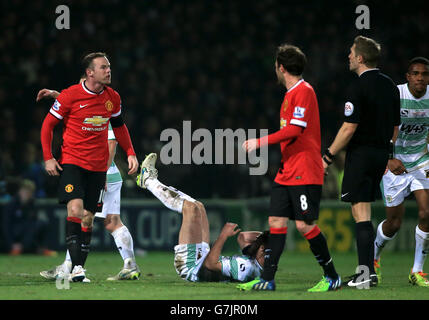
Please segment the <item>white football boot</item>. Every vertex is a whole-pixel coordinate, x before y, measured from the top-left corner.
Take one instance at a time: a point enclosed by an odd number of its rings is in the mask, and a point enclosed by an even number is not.
[[[144,160],[141,165],[140,168],[140,172],[137,177],[136,182],[138,186],[144,189],[146,189],[145,181],[149,178],[156,179],[158,175],[158,172],[156,168],[155,169],[155,165],[157,158],[157,154],[155,153],[150,153]]]

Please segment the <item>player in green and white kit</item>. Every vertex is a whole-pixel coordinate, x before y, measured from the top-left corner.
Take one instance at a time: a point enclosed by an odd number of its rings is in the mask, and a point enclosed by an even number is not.
[[[260,276],[264,261],[264,244],[267,239],[268,234],[255,231],[241,232],[234,223],[226,223],[223,228],[218,238],[210,250],[209,243],[209,224],[206,212],[203,204],[180,191],[172,187],[165,186],[157,178],[157,171],[155,167],[157,156],[154,152],[146,157],[141,166],[140,173],[137,178],[137,185],[142,188],[147,189],[171,210],[181,213],[183,217],[178,242],[174,249],[175,253],[174,264],[177,274],[184,280],[193,282],[210,281],[238,281],[245,282],[250,281]],[[239,233],[237,240],[244,255],[220,256],[226,239]]]
[[[108,168],[106,179],[106,191],[104,194],[102,212],[97,212],[94,216],[104,219],[104,226],[112,235],[119,252],[124,261],[123,267],[117,275],[107,278],[107,280],[138,280],[141,273],[135,259],[132,237],[128,229],[122,222],[120,218],[120,195],[122,184],[122,177],[114,161],[114,157],[116,153],[116,149],[117,143],[111,125],[109,124],[108,138],[109,150]],[[49,280],[54,280],[58,277],[63,278],[65,273],[69,275],[72,263],[69,252],[67,250],[65,260],[62,264],[51,269],[39,272],[41,276]],[[49,97],[55,99],[60,94],[56,90],[43,89],[39,91],[36,101]],[[89,278],[85,278],[82,282],[90,282]],[[88,224],[92,227],[92,219]]]
[[[416,227],[415,236],[416,243],[414,264],[409,275],[409,282],[417,286],[429,287],[429,282],[423,272],[423,267],[429,248],[429,155],[427,143],[429,128],[429,59],[418,57],[410,61],[406,76],[408,82],[398,86],[401,102],[401,124],[396,140],[394,136],[394,150],[393,159],[388,160],[388,169],[382,179],[381,188],[386,209],[386,219],[378,225],[376,238],[374,244],[375,248],[374,265],[380,282],[381,278],[380,267],[380,254],[387,241],[392,240],[400,228],[405,211],[404,202],[405,198],[413,192],[417,202],[419,223]]]

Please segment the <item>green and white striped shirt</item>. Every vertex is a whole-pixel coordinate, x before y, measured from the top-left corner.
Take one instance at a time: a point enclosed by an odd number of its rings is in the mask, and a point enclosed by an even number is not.
[[[119,170],[116,165],[114,161],[112,161],[112,163],[107,172],[107,183],[115,183],[122,182],[122,178]],[[108,140],[116,140],[113,130],[109,122],[108,135]]]
[[[429,129],[429,85],[424,96],[418,99],[415,98],[409,90],[407,83],[397,86],[400,92],[401,106],[401,124],[399,128],[399,133],[395,145],[395,158],[400,159],[409,172],[417,169],[429,164],[429,154],[427,144],[427,140]]]

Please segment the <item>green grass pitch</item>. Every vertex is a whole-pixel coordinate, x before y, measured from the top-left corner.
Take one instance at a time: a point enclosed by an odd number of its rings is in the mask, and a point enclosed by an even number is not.
[[[14,257],[0,254],[0,300],[14,299],[25,300],[139,300],[304,300],[308,299],[339,300],[416,300],[429,299],[429,288],[416,287],[408,283],[408,276],[413,260],[413,253],[400,253],[386,252],[382,258],[382,283],[376,288],[365,290],[343,288],[337,292],[317,293],[308,293],[307,289],[316,284],[321,277],[321,270],[311,253],[294,253],[285,251],[282,256],[276,278],[277,291],[273,292],[241,292],[235,289],[236,283],[193,283],[185,282],[177,276],[173,266],[173,252],[150,252],[144,257],[137,257],[137,261],[142,270],[142,275],[139,281],[106,281],[106,277],[118,273],[123,263],[118,253],[90,253],[86,264],[87,276],[91,279],[91,283],[71,283],[69,291],[56,289],[55,281],[47,281],[40,276],[39,272],[61,263],[64,256],[62,252],[58,257],[45,257],[33,255],[25,255]],[[342,277],[353,274],[357,260],[356,253],[337,253],[333,252],[334,264]]]

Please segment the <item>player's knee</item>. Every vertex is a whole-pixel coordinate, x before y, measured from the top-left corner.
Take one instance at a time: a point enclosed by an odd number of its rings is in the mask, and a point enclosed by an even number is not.
[[[268,220],[270,229],[271,228],[283,228],[287,226],[287,218],[283,217],[275,216],[270,216]]]
[[[424,208],[419,210],[419,224],[426,226],[428,229],[429,227],[429,208]]]
[[[105,221],[104,220],[104,225],[106,230],[111,233],[122,226],[122,222],[119,215],[107,215]]]
[[[199,201],[195,201],[194,203],[200,211],[201,213],[205,212],[205,206]]]
[[[81,219],[83,219],[84,214],[83,209],[83,208],[81,205],[72,203],[73,204],[68,204],[67,209],[67,213],[69,217],[75,217]]]
[[[392,217],[388,219],[387,219],[385,223],[388,230],[389,228],[390,233],[394,233],[398,232],[401,227],[402,223],[402,217]]]
[[[201,217],[201,213],[199,208],[197,204],[195,202],[187,201],[185,199],[183,210],[183,214],[187,216],[188,218],[189,219],[197,221],[199,221]]]
[[[305,220],[301,221],[302,220],[296,220],[296,228],[301,235],[303,235],[309,232],[313,227],[314,222],[309,220]]]

